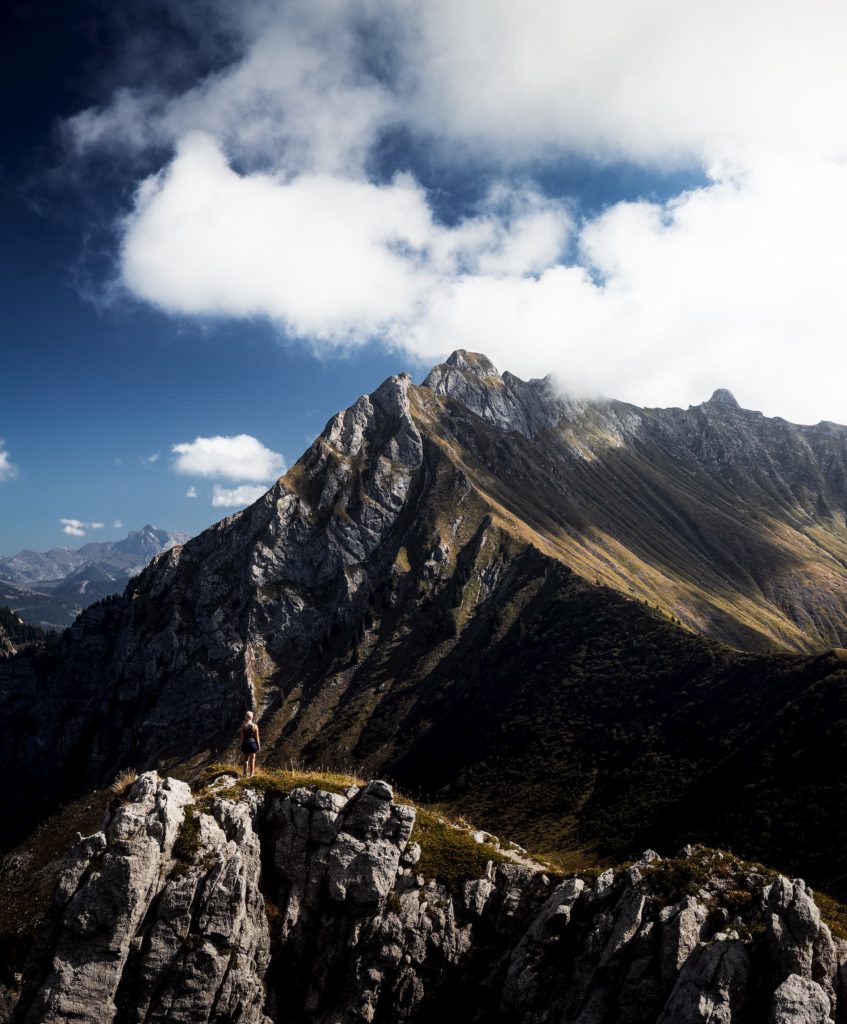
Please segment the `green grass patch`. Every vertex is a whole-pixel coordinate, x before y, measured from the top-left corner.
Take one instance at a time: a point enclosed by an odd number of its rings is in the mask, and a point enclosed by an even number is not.
[[[711,879],[723,879],[734,887],[725,891],[724,900],[728,909],[742,913],[751,902],[747,880],[750,875],[762,875],[765,884],[770,884],[777,878],[778,873],[757,863],[741,859],[728,852],[699,846],[690,858],[669,858],[647,868],[654,896],[668,904],[676,902],[689,895],[695,895]]]
[[[219,794],[231,798],[236,798],[244,789],[251,789],[274,795],[286,795],[300,787],[311,787],[334,793],[344,793],[353,785],[364,786],[366,781],[342,773],[327,771],[309,771],[266,768],[257,770],[253,778],[237,778],[235,783]],[[209,766],[200,774],[200,786],[205,787],[224,775],[239,775],[239,770],[235,765],[218,763]]]
[[[822,919],[829,927],[834,937],[847,941],[847,906],[816,890],[813,896],[820,910]]]
[[[199,817],[195,809],[190,806],[185,809],[185,815],[174,844],[172,853],[175,859],[186,865],[193,864],[200,847],[200,824]]]
[[[705,858],[696,855],[690,858],[672,859],[664,860],[650,870],[649,874],[653,895],[662,903],[668,905],[680,901],[683,897],[696,894],[708,881],[717,865],[711,862],[704,863]]]
[[[126,769],[118,774],[109,788],[114,795],[109,807],[113,811],[117,810],[128,798],[131,789],[138,777],[137,772],[131,769]]]
[[[444,818],[422,808],[417,808],[417,816],[410,840],[421,845],[421,857],[415,871],[428,879],[435,879],[443,884],[452,892],[456,893],[464,881],[483,877],[489,860],[498,863],[507,862],[508,858],[490,845],[477,843],[469,832],[455,827]]]

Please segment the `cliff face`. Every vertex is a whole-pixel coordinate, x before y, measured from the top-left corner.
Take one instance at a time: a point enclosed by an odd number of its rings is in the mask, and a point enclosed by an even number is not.
[[[414,808],[397,803],[382,781],[336,794],[302,787],[286,794],[223,790],[194,800],[184,784],[149,773],[138,779],[125,802],[109,814],[101,832],[78,841],[67,858],[49,916],[26,969],[16,1022],[156,1022],[384,1022],[452,1020],[534,1024],[683,1024],[720,1021],[726,1024],[821,1024],[843,1020],[847,1009],[847,943],[832,939],[808,887],[704,849],[686,849],[677,860],[663,861],[650,851],[636,865],[590,878],[551,879],[540,870],[506,862],[490,863],[483,876],[445,883],[423,874]]]

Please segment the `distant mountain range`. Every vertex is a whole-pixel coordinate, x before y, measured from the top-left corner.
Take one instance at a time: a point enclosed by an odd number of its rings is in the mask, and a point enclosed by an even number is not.
[[[24,550],[10,557],[0,557],[0,604],[10,607],[25,621],[44,628],[63,629],[70,625],[82,609],[105,597],[122,592],[128,580],[137,574],[157,555],[189,539],[188,535],[177,532],[162,530],[148,524],[138,531],[130,532],[124,540],[88,543],[78,548],[62,547],[43,552]]]

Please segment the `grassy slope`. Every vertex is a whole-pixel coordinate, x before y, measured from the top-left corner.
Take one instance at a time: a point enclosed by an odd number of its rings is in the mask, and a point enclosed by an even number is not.
[[[650,436],[639,444],[622,445],[606,433],[606,423],[589,418],[576,432],[569,427],[533,440],[493,429],[448,400],[437,402],[419,393],[415,414],[428,434],[513,525],[580,575],[659,606],[694,630],[747,650],[783,649],[808,651],[839,644],[847,633],[847,527],[841,515],[810,515],[796,500],[740,473],[719,480]],[[573,444],[585,448],[600,454],[581,459],[574,455]]]

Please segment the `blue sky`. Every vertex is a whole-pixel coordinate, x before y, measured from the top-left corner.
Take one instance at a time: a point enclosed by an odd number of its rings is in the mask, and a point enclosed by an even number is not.
[[[805,422],[847,418],[842,379],[847,312],[842,239],[847,236],[847,144],[843,126],[845,18],[832,4],[776,11],[758,0],[687,11],[662,0],[597,4],[492,1],[482,22],[471,2],[433,2],[420,12],[393,0],[165,4],[49,3],[16,2],[5,15],[2,73],[7,142],[0,167],[0,332],[4,365],[0,411],[0,553],[85,541],[63,533],[62,518],[105,525],[85,528],[85,540],[116,537],[147,522],[193,533],[238,507],[212,506],[212,494],[271,482],[231,463],[240,453],[226,439],[248,437],[291,464],[332,414],[400,369],[417,378],[457,346],[481,350],[524,377],[553,371],[569,390],[620,397],[647,405],[686,405],[728,385],[745,405]],[[173,447],[213,438],[202,473],[179,473]]]
[[[62,158],[55,140],[56,123],[97,95],[99,78],[84,71],[93,62],[91,27],[108,21],[96,5],[76,5],[77,22],[67,4],[64,23],[43,32],[57,12],[44,4],[21,4],[18,11],[7,13],[9,52],[21,58],[4,64],[6,115],[17,144],[3,155],[0,254],[0,334],[5,369],[0,404],[0,433],[17,474],[0,485],[0,554],[121,537],[147,523],[194,534],[230,511],[211,507],[212,481],[172,473],[171,446],[200,436],[251,434],[293,463],[331,415],[394,371],[420,372],[413,358],[373,347],[353,357],[316,358],[308,349],[286,341],[277,328],[266,322],[174,319],[125,297],[113,307],[102,308],[79,283],[79,274],[86,274],[86,238],[104,227],[74,213],[78,188],[43,180]],[[61,517],[105,524],[80,538],[63,534]],[[82,71],[78,95],[66,83]],[[100,212],[106,221],[114,212],[111,198]],[[32,100],[25,108],[17,101],[24,90]],[[195,500],[184,496],[192,484],[199,494]],[[156,463],[142,461],[159,452]]]

